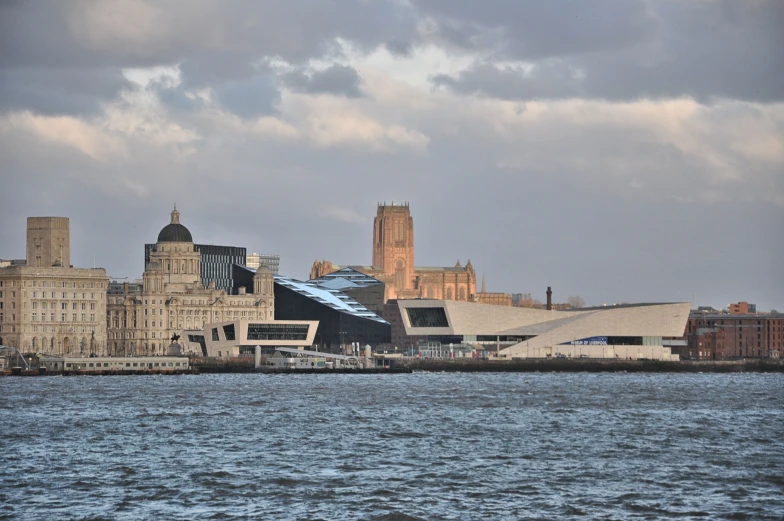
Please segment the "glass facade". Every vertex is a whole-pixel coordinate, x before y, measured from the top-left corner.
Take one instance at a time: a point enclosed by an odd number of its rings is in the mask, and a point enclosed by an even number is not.
[[[412,327],[447,328],[450,326],[449,325],[444,308],[440,307],[425,308],[412,307],[406,308],[411,326]]]
[[[249,340],[297,340],[306,341],[309,327],[307,324],[266,324],[248,323],[247,338]]]
[[[320,322],[314,339],[314,346],[318,346],[318,350],[337,353],[341,347],[358,341],[363,347],[367,343],[373,346],[389,343],[391,339],[391,328],[390,324],[341,292],[324,290],[309,284],[284,277],[275,277],[274,291],[275,295],[275,320],[316,320]]]

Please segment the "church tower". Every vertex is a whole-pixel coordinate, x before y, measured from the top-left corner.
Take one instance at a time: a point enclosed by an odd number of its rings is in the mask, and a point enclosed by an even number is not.
[[[383,204],[378,204],[377,215],[374,220],[373,249],[373,268],[382,271],[385,275],[393,277],[396,293],[399,295],[407,290],[413,290],[415,274],[414,263],[414,242],[413,223],[408,204],[398,205],[393,204],[389,205]]]

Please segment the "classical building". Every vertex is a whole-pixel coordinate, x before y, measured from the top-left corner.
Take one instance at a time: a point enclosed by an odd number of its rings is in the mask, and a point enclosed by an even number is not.
[[[229,294],[234,283],[232,279],[232,266],[237,265],[244,266],[246,261],[246,251],[244,247],[199,244],[194,244],[194,250],[200,253],[199,268],[200,282],[205,288],[214,283],[216,289],[223,289]],[[145,267],[150,261],[150,253],[155,250],[155,244],[145,244]]]
[[[0,344],[18,347],[21,351],[55,355],[86,356],[92,354],[103,354],[106,349],[106,295],[108,278],[104,269],[84,269],[70,267],[69,219],[62,217],[29,217],[27,223],[27,263],[16,262],[0,268]]]
[[[408,204],[393,205],[379,204],[374,222],[372,254],[372,266],[352,265],[348,267],[377,279],[385,284],[385,300],[425,298],[465,301],[470,301],[476,292],[476,275],[470,259],[464,267],[458,260],[454,267],[416,267],[414,261],[414,227]],[[335,265],[328,261],[316,261],[311,268],[310,279],[318,278],[347,267]]]
[[[237,295],[232,295],[210,283],[206,289],[201,282],[201,253],[194,243],[190,231],[178,221],[180,215],[175,206],[171,214],[171,222],[162,229],[154,246],[149,253],[149,261],[143,275],[142,287],[133,290],[127,285],[122,294],[113,293],[107,297],[107,324],[109,351],[111,355],[165,354],[174,334],[182,336],[186,330],[200,330],[208,323],[245,319],[250,320],[272,320],[274,316],[273,273],[265,268],[260,268],[252,279],[253,287],[240,287]]]

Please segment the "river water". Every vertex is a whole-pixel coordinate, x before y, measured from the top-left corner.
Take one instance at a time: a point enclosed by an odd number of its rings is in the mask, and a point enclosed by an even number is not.
[[[213,375],[1,378],[0,519],[308,519],[429,520],[472,519],[688,519],[781,520],[784,515],[784,374],[492,374],[418,373],[395,375]]]

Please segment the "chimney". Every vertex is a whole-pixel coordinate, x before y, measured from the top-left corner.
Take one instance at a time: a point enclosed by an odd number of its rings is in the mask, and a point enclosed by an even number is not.
[[[243,286],[242,286],[238,288],[238,294],[241,295],[245,295],[246,293],[246,288]]]
[[[550,288],[548,285],[546,295],[547,293],[546,308],[548,310],[552,310],[552,293],[551,286]]]
[[[129,284],[126,280],[124,283],[123,281],[123,292],[126,296],[129,292]]]

